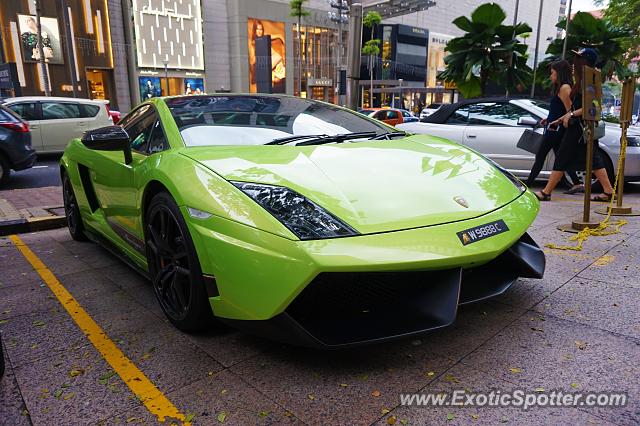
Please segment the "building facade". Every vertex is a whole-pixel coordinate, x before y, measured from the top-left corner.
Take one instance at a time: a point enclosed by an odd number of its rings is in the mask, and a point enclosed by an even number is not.
[[[19,85],[19,92],[23,95],[45,95],[45,78],[53,96],[72,96],[75,76],[76,94],[81,97],[96,99],[115,99],[114,64],[111,46],[111,35],[107,0],[41,0],[42,51],[45,59],[45,72],[43,72],[39,59],[40,55],[37,31],[35,6],[33,1],[0,1],[0,43],[3,62],[15,64],[16,79]]]

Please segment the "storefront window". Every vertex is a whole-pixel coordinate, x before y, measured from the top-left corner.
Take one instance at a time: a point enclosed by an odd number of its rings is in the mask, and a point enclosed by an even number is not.
[[[294,94],[299,97],[298,88],[299,65],[302,67],[302,81],[301,88],[302,96],[330,102],[337,103],[336,87],[338,86],[337,64],[338,46],[338,31],[334,29],[310,26],[303,26],[300,28],[302,56],[298,65],[298,39],[297,25],[293,25],[294,51],[295,64],[294,69]],[[343,31],[343,50],[340,61],[344,69],[347,61],[343,51],[346,44],[346,33]],[[322,81],[323,86],[314,86],[318,81]],[[328,80],[331,84],[327,85]]]

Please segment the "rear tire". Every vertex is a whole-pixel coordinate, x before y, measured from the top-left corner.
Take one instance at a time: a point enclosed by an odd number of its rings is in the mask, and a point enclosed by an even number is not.
[[[68,230],[73,239],[77,241],[87,241],[88,239],[86,235],[81,215],[70,179],[67,173],[63,172],[62,178],[63,188],[63,200]]]
[[[0,186],[3,186],[7,184],[9,180],[10,176],[10,172],[11,166],[2,154],[0,154]]]
[[[146,252],[149,274],[152,281],[155,295],[163,311],[171,323],[181,330],[191,332],[203,330],[212,324],[213,315],[206,291],[201,269],[195,248],[186,223],[176,203],[168,193],[161,192],[153,196],[145,214],[145,228]]]

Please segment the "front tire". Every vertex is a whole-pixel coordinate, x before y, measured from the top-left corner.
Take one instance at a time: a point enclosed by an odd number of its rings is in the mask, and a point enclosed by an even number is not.
[[[68,174],[64,172],[62,177],[63,189],[63,201],[67,223],[68,230],[72,238],[77,241],[87,241],[88,239],[85,234],[84,226],[73,188]]]
[[[146,251],[149,273],[152,280],[155,295],[163,311],[171,323],[181,330],[191,332],[202,330],[210,325],[213,316],[206,292],[201,269],[195,248],[185,221],[176,203],[168,193],[162,192],[153,196],[145,215],[145,227]]]

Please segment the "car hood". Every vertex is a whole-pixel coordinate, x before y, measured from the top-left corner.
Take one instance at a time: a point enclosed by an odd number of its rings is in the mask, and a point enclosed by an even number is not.
[[[496,168],[475,152],[454,143],[424,135],[415,135],[401,140],[360,142],[309,146],[235,146],[186,148],[183,153],[228,180],[261,183],[288,187],[312,200],[363,234],[383,232],[433,225],[468,219],[488,213],[510,202],[520,195],[520,191]]]

